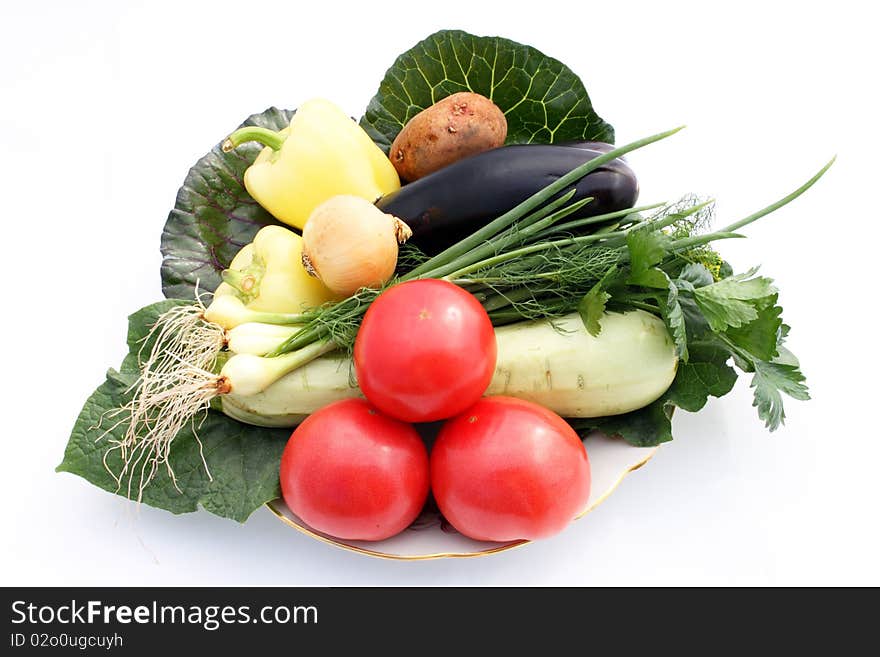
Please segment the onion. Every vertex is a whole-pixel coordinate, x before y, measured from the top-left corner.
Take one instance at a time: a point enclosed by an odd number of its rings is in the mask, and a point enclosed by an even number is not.
[[[244,322],[226,331],[226,343],[229,350],[237,354],[244,353],[260,356],[264,356],[286,340],[290,338],[300,330],[300,326],[279,325],[253,322]]]
[[[364,287],[373,288],[379,287],[391,278],[396,268],[398,253],[398,244],[406,241],[412,234],[407,224],[392,215],[384,213],[368,201],[355,196],[339,195],[328,199],[312,212],[303,231],[303,265],[310,274],[317,277],[334,293],[349,296]]]

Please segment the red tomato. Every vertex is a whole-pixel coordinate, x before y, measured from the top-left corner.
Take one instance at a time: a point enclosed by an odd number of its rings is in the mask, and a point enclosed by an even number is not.
[[[338,538],[357,540],[380,540],[395,535],[407,527],[420,514],[429,490],[429,463],[425,445],[413,427],[383,415],[363,399],[349,399],[330,404],[310,416],[295,429],[283,453],[280,471],[282,495],[289,508],[311,527]]]
[[[431,482],[437,504],[448,521],[462,534],[478,540],[501,541],[544,538],[559,532],[587,505],[590,488],[590,468],[586,450],[574,430],[560,417],[551,411],[534,403],[507,397],[489,397],[480,400],[460,415],[450,420],[442,427],[431,454]]]
[[[486,390],[494,372],[497,350],[493,328],[487,314],[475,297],[451,283],[442,280],[426,279],[408,282],[389,288],[374,301],[366,313],[356,338],[354,360],[358,382],[367,399],[386,414],[408,422],[428,422],[452,417],[474,403]]]

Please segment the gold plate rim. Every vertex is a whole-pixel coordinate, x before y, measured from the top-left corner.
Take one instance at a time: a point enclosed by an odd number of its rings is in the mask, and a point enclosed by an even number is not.
[[[276,499],[265,503],[265,507],[269,509],[273,515],[287,525],[306,535],[337,548],[371,557],[394,561],[416,561],[452,558],[472,558],[492,555],[514,549],[532,542],[524,539],[476,552],[445,552],[420,555],[395,555],[343,543],[322,535],[308,528],[299,525],[286,516],[273,505]],[[612,494],[629,474],[639,469],[649,462],[660,448],[659,444],[643,459],[623,472],[610,488],[583,512],[576,516],[573,520],[579,520],[594,510]]]

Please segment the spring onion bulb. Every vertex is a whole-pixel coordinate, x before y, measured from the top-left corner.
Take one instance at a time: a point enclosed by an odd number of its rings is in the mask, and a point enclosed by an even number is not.
[[[273,350],[282,342],[290,338],[299,331],[299,327],[293,326],[277,325],[254,322],[246,322],[226,331],[226,343],[229,350],[237,354],[252,354],[258,356],[264,356]]]
[[[335,348],[331,342],[318,342],[299,350],[276,357],[263,357],[246,353],[236,354],[229,358],[222,368],[216,382],[216,392],[218,396],[232,393],[245,396],[254,395],[264,391],[271,385],[290,372]]]
[[[391,278],[397,265],[398,245],[406,241],[412,234],[408,226],[398,218],[383,212],[370,202],[356,196],[340,195],[329,199],[317,207],[310,216],[303,231],[303,249],[302,262],[308,272],[319,279],[333,292],[347,297],[362,288],[378,288]]]

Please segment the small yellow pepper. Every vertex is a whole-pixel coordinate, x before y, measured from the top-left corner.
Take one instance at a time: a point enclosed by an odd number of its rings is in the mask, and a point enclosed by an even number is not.
[[[342,194],[358,196],[371,202],[401,187],[398,174],[388,158],[359,125],[334,104],[324,99],[313,99],[303,104],[296,112],[287,128],[277,132],[259,127],[244,127],[231,134],[221,147],[226,153],[245,142],[256,141],[266,146],[245,173],[244,181],[247,191],[268,211],[279,220],[302,230],[313,209],[329,198]]]
[[[308,274],[302,264],[302,237],[282,226],[266,226],[258,231],[253,242],[243,247],[233,259],[229,269],[223,272],[223,281],[214,294],[214,300],[205,312],[205,318],[226,328],[232,328],[244,322],[253,321],[282,324],[297,320],[293,316],[338,298],[318,280]]]

